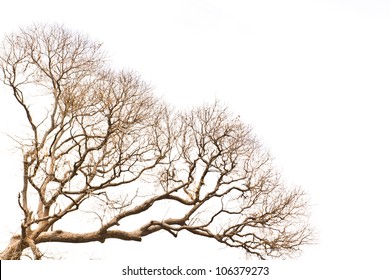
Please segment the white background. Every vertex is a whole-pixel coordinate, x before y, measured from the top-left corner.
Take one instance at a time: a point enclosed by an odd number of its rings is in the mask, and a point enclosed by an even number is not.
[[[299,185],[309,194],[312,205],[312,222],[319,234],[318,245],[307,247],[298,260],[282,262],[268,262],[274,269],[273,279],[341,279],[366,276],[375,279],[385,279],[385,261],[389,251],[388,203],[390,182],[389,84],[390,64],[390,2],[377,0],[285,0],[261,1],[185,0],[75,1],[13,0],[0,4],[0,33],[17,31],[18,27],[36,22],[63,23],[66,27],[89,34],[92,38],[103,42],[110,55],[114,66],[134,69],[155,88],[155,93],[173,105],[182,108],[218,99],[224,102],[245,121],[251,124],[270,150],[287,183],[293,186]],[[164,234],[147,237],[142,243],[108,242],[104,244],[90,244],[80,248],[57,246],[59,251],[72,251],[74,259],[87,260],[94,257],[108,262],[87,263],[92,270],[82,269],[83,265],[66,262],[76,276],[109,275],[119,280],[122,267],[133,264],[155,267],[159,264],[206,264],[210,265],[245,264],[245,258],[240,251],[225,249],[211,241],[185,234],[176,239]],[[7,135],[20,132],[24,128],[19,125],[21,114],[7,91],[0,86],[0,173],[1,177],[0,216],[0,250],[5,247],[9,238],[17,229],[21,219],[16,197],[21,182],[19,155]],[[58,269],[60,280],[71,272],[60,264],[55,264],[42,271],[38,265],[14,264],[3,264],[7,274],[19,279],[17,275],[49,272]]]

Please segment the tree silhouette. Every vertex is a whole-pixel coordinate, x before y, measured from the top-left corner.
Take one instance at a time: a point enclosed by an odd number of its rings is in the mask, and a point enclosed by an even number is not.
[[[113,70],[108,67],[105,53],[101,44],[90,40],[87,36],[68,30],[60,25],[32,25],[4,38],[0,55],[1,79],[9,88],[25,117],[29,130],[17,139],[22,154],[23,182],[19,190],[17,202],[21,210],[22,220],[19,232],[12,237],[8,245],[0,255],[0,259],[20,259],[25,253],[38,260],[43,257],[39,244],[50,242],[74,243],[101,242],[111,238],[129,241],[141,241],[143,237],[162,230],[176,236],[183,230],[215,240],[228,246],[240,248],[260,258],[292,256],[312,240],[312,233],[307,220],[307,201],[301,188],[289,189],[283,185],[268,153],[247,125],[218,102],[183,111],[174,110],[154,95],[149,87],[134,72]],[[89,216],[93,230],[80,233],[62,221],[76,221],[80,215]],[[149,218],[133,229],[125,222],[150,212]],[[157,209],[173,210],[168,217],[153,216]]]

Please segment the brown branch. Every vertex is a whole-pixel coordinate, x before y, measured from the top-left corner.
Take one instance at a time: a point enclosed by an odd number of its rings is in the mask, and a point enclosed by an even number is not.
[[[139,232],[135,231],[136,232],[128,232],[117,230],[99,231],[87,233],[78,233],[64,232],[60,230],[49,232],[42,233],[36,239],[36,244],[51,242],[74,243],[84,243],[93,242],[97,241],[103,243],[107,239],[119,239],[129,241],[142,241],[142,239]]]
[[[0,55],[0,68],[3,82],[8,85],[29,126],[29,135],[19,142],[23,153],[23,180],[18,200],[24,216],[20,234],[8,246],[2,255],[19,259],[25,248],[31,248],[36,260],[43,256],[36,244],[47,242],[61,242],[80,243],[97,241],[103,242],[108,238],[139,241],[143,237],[163,229],[176,237],[180,231],[186,230],[194,234],[214,239],[231,247],[240,248],[260,258],[285,256],[296,252],[311,239],[312,233],[306,219],[307,202],[302,191],[284,187],[269,155],[250,128],[217,102],[176,113],[152,94],[151,90],[135,72],[111,70],[104,66],[105,56],[100,43],[93,42],[79,33],[73,33],[61,26],[33,25],[5,38]],[[99,216],[101,225],[97,231],[85,233],[53,231],[53,226],[61,219],[76,211]],[[127,232],[120,229],[120,222],[159,207],[165,207],[164,212],[179,205],[173,217],[147,221],[138,230]],[[37,198],[36,205],[31,202],[30,195]],[[37,104],[42,105],[42,113],[35,109]]]

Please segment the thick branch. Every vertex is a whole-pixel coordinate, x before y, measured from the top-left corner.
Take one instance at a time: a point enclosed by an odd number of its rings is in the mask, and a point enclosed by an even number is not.
[[[36,240],[37,244],[41,243],[50,242],[75,243],[85,243],[98,241],[103,243],[107,239],[111,238],[124,240],[129,241],[141,241],[141,235],[139,231],[132,232],[128,232],[117,230],[99,231],[87,233],[77,233],[65,232],[58,230],[57,231],[49,232],[42,233]]]

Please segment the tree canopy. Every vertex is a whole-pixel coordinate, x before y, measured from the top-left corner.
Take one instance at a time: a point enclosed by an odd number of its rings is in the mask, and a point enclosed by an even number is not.
[[[176,237],[182,230],[213,239],[230,247],[237,247],[261,259],[293,256],[313,240],[307,214],[308,203],[303,189],[286,187],[272,163],[270,155],[248,125],[219,102],[198,106],[188,110],[176,110],[153,94],[152,90],[134,71],[118,70],[110,67],[101,43],[92,41],[87,36],[67,29],[59,25],[33,25],[4,37],[0,52],[0,78],[9,89],[25,118],[28,130],[24,135],[13,136],[20,148],[23,175],[16,202],[20,207],[22,218],[20,232],[12,236],[8,245],[0,255],[0,259],[20,259],[24,254],[38,260],[44,256],[38,245],[49,242],[75,243],[100,242],[113,238],[128,241],[141,241],[143,237],[159,231],[166,231]],[[75,222],[73,228],[61,222],[76,220],[79,215],[90,217],[90,229],[80,233]],[[127,222],[141,215],[143,221],[131,227]],[[156,209],[170,214],[166,216],[156,215]]]

